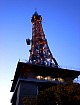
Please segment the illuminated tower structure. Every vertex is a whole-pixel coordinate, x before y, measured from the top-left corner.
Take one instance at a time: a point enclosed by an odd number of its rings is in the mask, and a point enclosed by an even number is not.
[[[25,105],[24,101],[25,97],[29,97],[30,98],[38,95],[39,91],[41,91],[49,87],[59,84],[66,84],[70,82],[73,82],[74,79],[80,75],[80,72],[78,71],[72,70],[61,68],[60,67],[55,59],[52,54],[49,48],[47,40],[43,31],[42,24],[42,18],[40,14],[39,16],[37,12],[36,11],[33,15],[31,20],[32,24],[32,39],[26,39],[27,45],[31,45],[31,49],[29,50],[30,54],[29,60],[26,62],[22,62],[20,61],[18,62],[14,77],[11,88],[11,92],[14,92],[11,101],[12,105]]]
[[[29,62],[33,64],[35,64],[44,65],[51,66],[56,67],[54,66],[58,67],[58,64],[56,60],[55,61],[55,57],[54,59],[48,45],[47,40],[45,37],[45,34],[44,34],[41,22],[42,22],[42,18],[40,14],[39,16],[36,11],[34,14],[35,15],[33,15],[31,20],[32,24],[32,35],[31,46],[30,55]],[[31,43],[30,42],[29,38],[28,40],[27,38],[27,44]]]

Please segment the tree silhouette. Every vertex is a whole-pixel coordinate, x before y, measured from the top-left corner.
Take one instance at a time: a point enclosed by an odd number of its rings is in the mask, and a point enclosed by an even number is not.
[[[26,101],[25,105],[28,105],[29,105],[29,101],[30,102],[30,105],[76,105],[80,105],[80,84],[75,83],[71,83],[71,84],[60,85],[60,84],[56,86],[53,86],[45,90],[40,92],[38,96],[31,99],[27,99],[29,100],[28,104],[27,103]]]

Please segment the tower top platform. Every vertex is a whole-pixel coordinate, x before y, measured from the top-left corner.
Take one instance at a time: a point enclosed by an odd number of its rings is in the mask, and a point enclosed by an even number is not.
[[[32,16],[31,22],[34,22],[36,20],[41,21],[42,19],[41,15],[39,15],[36,11]]]

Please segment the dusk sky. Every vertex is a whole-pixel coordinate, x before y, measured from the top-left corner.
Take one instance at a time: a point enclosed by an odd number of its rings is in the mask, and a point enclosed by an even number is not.
[[[31,18],[34,12],[35,12],[35,7],[39,15],[41,15],[43,19],[42,23],[44,32],[48,42],[49,47],[53,55],[57,61],[59,65],[68,67],[68,68],[80,71],[80,0],[0,0],[0,82],[0,104],[3,105],[11,105],[10,102],[12,95],[10,92],[10,89],[12,84],[11,80],[13,79],[14,75],[19,59],[24,59],[28,60],[29,56],[29,52],[30,46],[27,46],[26,44],[26,40],[27,38],[31,38],[32,33],[32,29]],[[80,82],[80,77],[79,77],[77,82]]]

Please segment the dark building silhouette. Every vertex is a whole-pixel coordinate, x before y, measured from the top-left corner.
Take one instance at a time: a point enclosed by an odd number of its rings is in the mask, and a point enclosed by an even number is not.
[[[39,16],[37,12],[35,12],[32,16],[31,23],[32,21],[32,39],[26,39],[26,41],[27,45],[31,45],[31,49],[29,50],[30,54],[29,60],[26,62],[22,62],[20,61],[18,62],[14,77],[11,88],[10,92],[14,92],[11,101],[12,105],[24,105],[23,100],[25,96],[30,97],[37,96],[39,92],[45,89],[58,84],[68,84],[69,82],[73,82],[74,79],[80,75],[80,72],[78,71],[66,69],[60,68],[56,60],[53,56],[49,48],[47,40],[43,31],[42,24],[42,18],[40,14]]]

